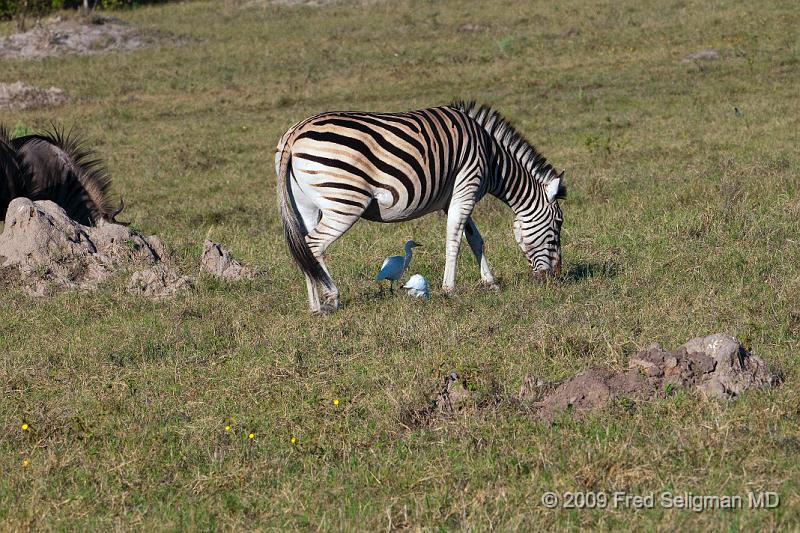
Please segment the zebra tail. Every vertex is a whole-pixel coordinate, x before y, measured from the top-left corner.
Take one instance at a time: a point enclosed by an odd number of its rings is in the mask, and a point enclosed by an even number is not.
[[[334,287],[332,280],[312,252],[305,238],[307,230],[296,209],[291,198],[291,155],[289,149],[284,148],[281,155],[278,176],[278,187],[277,187],[280,216],[289,250],[294,260],[305,274],[309,276],[314,282],[320,283],[329,290]]]

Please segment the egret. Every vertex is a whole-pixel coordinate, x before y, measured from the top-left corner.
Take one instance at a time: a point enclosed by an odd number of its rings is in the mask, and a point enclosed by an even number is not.
[[[422,246],[412,240],[408,240],[405,245],[405,256],[392,256],[387,258],[384,262],[379,272],[376,277],[376,281],[380,281],[385,279],[390,280],[390,292],[394,293],[393,285],[394,281],[398,281],[401,277],[408,266],[412,258],[412,248]]]
[[[403,286],[404,289],[408,289],[408,294],[411,296],[427,300],[430,298],[427,280],[420,274],[414,274]]]

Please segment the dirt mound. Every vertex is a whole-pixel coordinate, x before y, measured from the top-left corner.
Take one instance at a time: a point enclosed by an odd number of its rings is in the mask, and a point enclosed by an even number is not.
[[[135,272],[132,276],[128,285],[129,292],[157,300],[173,296],[179,292],[192,286],[192,282],[188,277],[180,275],[179,273],[163,264],[159,264],[142,271]]]
[[[102,221],[93,227],[82,225],[69,218],[61,207],[50,201],[32,201],[26,198],[16,198],[9,205],[6,215],[4,231],[0,236],[0,268],[16,270],[19,274],[19,285],[30,294],[45,295],[57,290],[72,288],[94,289],[98,284],[117,272],[144,266],[170,270],[165,261],[164,247],[158,237],[141,235],[125,226]],[[152,295],[159,295],[163,292],[157,287],[151,291]],[[181,278],[177,273],[172,278]]]
[[[224,248],[221,244],[213,242],[205,239],[201,259],[200,272],[209,274],[216,277],[232,280],[245,279],[252,279],[256,273],[254,270],[242,266],[239,262],[232,258],[228,250]]]
[[[64,104],[69,101],[69,97],[64,90],[54,87],[47,89],[42,89],[25,83],[20,81],[13,83],[0,83],[0,108],[23,109],[27,109]]]
[[[690,340],[673,352],[665,351],[658,343],[632,356],[627,370],[619,371],[594,367],[566,380],[558,382],[546,382],[531,375],[526,376],[517,396],[502,392],[495,379],[481,379],[478,375],[467,379],[454,372],[445,376],[443,384],[422,402],[408,402],[399,413],[399,422],[407,428],[427,426],[470,409],[478,411],[501,404],[510,405],[515,412],[531,413],[546,421],[552,421],[558,413],[566,412],[576,416],[608,406],[614,402],[622,404],[667,397],[678,389],[698,390],[703,399],[722,400],[731,399],[749,389],[774,386],[780,383],[780,377],[772,373],[762,359],[747,352],[736,339],[722,333]]]
[[[71,18],[55,17],[42,22],[28,31],[11,35],[0,39],[0,59],[27,59],[70,54],[92,54],[113,51],[128,51],[157,44],[165,39],[165,36],[152,32],[142,32],[122,20],[113,17],[93,16]]]
[[[628,371],[618,372],[602,368],[591,368],[560,383],[545,383],[531,375],[526,378],[519,393],[520,400],[531,402],[538,415],[546,420],[552,420],[556,413],[566,410],[578,414],[603,407],[616,400],[645,400],[668,395],[671,391],[680,388],[695,388],[706,398],[729,399],[750,388],[759,388],[776,385],[780,379],[771,373],[763,360],[749,353],[732,337],[722,333],[690,340],[673,352],[665,351],[658,343],[630,358]]]

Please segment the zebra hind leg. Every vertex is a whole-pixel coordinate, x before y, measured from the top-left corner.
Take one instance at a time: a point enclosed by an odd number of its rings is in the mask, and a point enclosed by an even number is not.
[[[363,209],[357,214],[347,214],[343,212],[323,209],[321,218],[315,227],[307,234],[306,239],[312,252],[330,278],[330,273],[324,260],[324,254],[328,247],[342,235],[358,220]],[[317,312],[323,314],[331,313],[339,308],[339,290],[333,282],[331,277],[331,285],[322,287],[323,300]]]
[[[321,307],[316,283],[310,276],[306,274],[305,276],[307,288],[308,293],[309,305],[311,312],[316,314],[321,312]]]

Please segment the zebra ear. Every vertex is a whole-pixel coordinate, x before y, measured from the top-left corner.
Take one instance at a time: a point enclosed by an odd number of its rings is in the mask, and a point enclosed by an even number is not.
[[[561,186],[562,174],[552,180],[546,184],[546,193],[547,199],[549,203],[553,203],[559,195],[559,191],[561,190]]]

